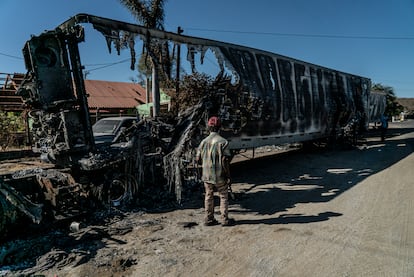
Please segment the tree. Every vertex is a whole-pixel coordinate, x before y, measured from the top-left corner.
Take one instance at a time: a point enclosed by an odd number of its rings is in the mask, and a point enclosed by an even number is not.
[[[385,114],[391,117],[392,116],[399,115],[403,110],[404,112],[404,107],[397,102],[397,98],[395,95],[394,90],[392,87],[381,85],[383,84],[377,83],[379,84],[373,84],[372,86],[372,90],[374,90],[382,92],[386,94],[386,105]]]
[[[141,0],[120,0],[121,4],[130,10],[133,16],[146,27],[155,29],[164,30],[164,4],[167,0],[147,0],[149,1]]]
[[[152,76],[152,90],[154,109],[154,116],[159,115],[160,103],[159,80],[159,66],[162,66],[162,70],[165,74],[167,79],[170,79],[171,75],[171,70],[172,64],[170,55],[168,42],[161,42],[151,40],[146,42],[143,49],[143,54],[139,63],[139,69],[144,75],[148,74],[148,68],[151,68]],[[125,6],[139,22],[148,28],[164,30],[164,5],[167,0],[150,0],[146,1],[142,0],[119,0],[121,4]]]

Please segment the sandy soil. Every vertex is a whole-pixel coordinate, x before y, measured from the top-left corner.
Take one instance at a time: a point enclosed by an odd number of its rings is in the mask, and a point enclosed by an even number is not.
[[[414,154],[414,120],[390,124],[389,137],[385,142],[381,142],[376,134],[363,141],[358,148],[344,149],[340,147],[317,149],[309,151],[295,151],[248,160],[240,160],[232,164],[235,199],[230,202],[230,215],[237,220],[236,226],[228,227],[217,226],[207,227],[202,225],[203,215],[202,190],[195,190],[193,200],[180,208],[165,212],[141,211],[122,213],[114,213],[111,219],[92,226],[82,226],[78,232],[70,233],[59,232],[41,239],[29,249],[20,247],[20,251],[33,251],[32,265],[27,270],[15,270],[11,267],[0,267],[0,276],[12,276],[29,273],[47,276],[414,276]],[[14,255],[20,255],[16,249]]]

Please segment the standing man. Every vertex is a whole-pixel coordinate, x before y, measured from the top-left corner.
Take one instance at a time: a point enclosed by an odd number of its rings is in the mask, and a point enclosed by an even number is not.
[[[388,117],[386,115],[382,114],[380,119],[381,123],[381,128],[380,126],[381,132],[381,141],[384,141],[385,139],[386,134],[388,127]]]
[[[219,131],[221,127],[221,123],[219,117],[213,116],[208,121],[208,126],[210,133],[200,144],[198,148],[196,159],[198,162],[202,161],[202,181],[204,182],[205,190],[205,216],[204,225],[207,226],[217,225],[218,221],[214,217],[214,188],[216,188],[220,197],[220,209],[222,226],[229,226],[234,225],[234,220],[229,218],[228,217],[228,188],[231,182],[229,166],[231,154],[228,148],[228,141],[219,135]]]

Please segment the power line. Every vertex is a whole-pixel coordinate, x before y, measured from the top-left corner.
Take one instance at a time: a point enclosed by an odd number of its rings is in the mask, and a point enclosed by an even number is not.
[[[122,63],[124,63],[131,60],[129,57],[128,59],[126,59],[116,62],[103,65],[103,66],[88,70],[88,72],[89,72],[101,69],[112,66]]]
[[[0,52],[0,55],[12,58],[23,60],[23,58],[21,57],[19,57],[7,54]]]
[[[265,32],[249,31],[227,30],[210,29],[196,28],[187,28],[185,29],[195,31],[214,32],[227,33],[244,34],[259,35],[282,36],[298,37],[319,38],[344,39],[355,39],[378,40],[414,40],[414,37],[399,37],[377,36],[358,36],[338,35],[316,34],[289,33]]]
[[[110,63],[92,64],[87,64],[83,66],[98,66],[103,65],[100,67],[88,70],[89,72],[101,69],[112,66],[117,64],[124,63],[131,60],[130,58],[116,62]],[[23,58],[7,54],[0,52],[0,55],[16,59],[23,60]]]
[[[110,63],[106,63],[90,64],[86,64],[83,66],[102,66],[97,68],[96,68],[88,70],[89,72],[101,69],[108,67],[113,66],[117,64],[124,63],[131,60],[130,58],[116,62]],[[23,58],[21,57],[16,56],[8,54],[1,52],[0,51],[0,55],[16,59],[23,60]]]
[[[101,66],[113,64],[112,62],[110,63],[104,63],[90,64],[84,64],[84,66]]]

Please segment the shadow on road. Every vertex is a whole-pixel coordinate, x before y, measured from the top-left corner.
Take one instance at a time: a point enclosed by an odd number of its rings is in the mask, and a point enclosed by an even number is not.
[[[239,220],[238,219],[237,224],[270,224],[268,225],[277,224],[301,223],[309,223],[316,222],[325,221],[332,217],[337,217],[343,215],[341,213],[329,212],[324,212],[317,215],[290,214],[283,214],[276,218],[272,218],[252,220]]]
[[[237,163],[232,165],[233,181],[237,187],[236,192],[240,209],[235,208],[231,209],[230,213],[255,213],[259,215],[271,215],[285,211],[299,203],[316,203],[329,201],[356,185],[365,179],[395,164],[412,153],[414,146],[414,128],[396,128],[388,130],[388,136],[385,142],[381,142],[376,130],[371,131],[366,138],[357,148],[347,149],[331,148],[324,148],[317,151],[296,151],[283,154],[264,157]],[[253,220],[242,220],[237,224],[254,224],[258,223],[271,224],[306,223],[327,220],[331,217],[341,215],[334,212],[325,212],[318,215],[284,214],[274,218]]]

